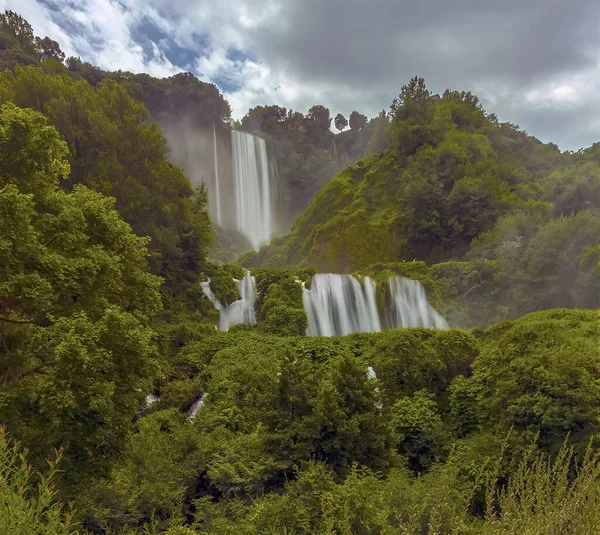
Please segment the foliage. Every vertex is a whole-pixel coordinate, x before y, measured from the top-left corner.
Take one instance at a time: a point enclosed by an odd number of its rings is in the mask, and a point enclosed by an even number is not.
[[[258,299],[257,306],[259,325],[265,332],[286,336],[303,335],[307,326],[307,318],[303,305],[301,280],[294,273],[263,269],[261,270],[251,270],[256,279]]]
[[[348,121],[342,114],[338,114],[335,118],[335,126],[341,133],[348,125]]]
[[[0,532],[13,535],[30,535],[34,534],[57,535],[76,535],[77,531],[74,529],[72,512],[66,509],[63,503],[57,501],[57,492],[53,481],[57,473],[62,451],[56,451],[56,459],[48,461],[47,473],[42,474],[34,471],[31,465],[27,463],[27,450],[23,450],[19,443],[10,440],[4,427],[0,427]]]
[[[47,37],[43,38],[35,37],[31,25],[22,17],[13,11],[7,10],[0,14],[0,70],[13,68],[17,65],[36,65],[45,60],[51,59],[61,63],[64,59],[64,54],[56,42]]]
[[[82,184],[116,198],[116,207],[137,234],[151,236],[150,248],[153,252],[151,266],[154,272],[164,277],[172,289],[180,290],[185,284],[195,280],[203,268],[208,249],[212,241],[212,228],[206,210],[206,195],[203,190],[193,191],[187,179],[180,170],[169,163],[167,146],[157,127],[147,122],[147,113],[143,106],[129,97],[123,87],[111,81],[102,82],[95,88],[83,81],[76,82],[66,74],[48,75],[40,68],[16,66],[15,72],[6,71],[0,75],[0,103],[12,102],[21,107],[29,107],[43,113],[66,141],[71,172],[64,185],[71,188],[77,184]]]
[[[60,174],[68,175],[65,144],[39,113],[5,104],[0,111],[0,160],[6,163],[0,196],[0,352],[2,359],[0,366],[4,386],[0,401],[0,419],[29,447],[37,461],[62,444],[65,452],[66,477],[73,481],[81,480],[88,471],[99,472],[121,444],[139,399],[136,388],[146,389],[157,372],[156,344],[148,322],[161,310],[160,279],[147,272],[147,239],[137,237],[114,209],[114,200],[79,185],[70,194],[58,189],[57,179]]]
[[[488,429],[495,427],[505,431],[512,428],[530,439],[539,435],[539,445],[552,451],[558,448],[562,439],[568,433],[573,445],[584,448],[590,438],[598,433],[598,423],[600,396],[595,380],[600,370],[598,313],[594,311],[571,311],[560,309],[555,311],[534,313],[513,322],[504,322],[487,330],[482,351],[473,364],[473,376],[464,382],[453,393],[454,399],[469,397],[470,406],[475,407],[479,424]]]
[[[225,264],[221,265],[213,264],[208,264],[206,269],[205,274],[210,280],[210,286],[213,293],[223,306],[227,306],[240,298],[236,280],[241,280],[244,275],[244,270],[233,264]]]
[[[362,129],[367,123],[367,117],[354,110],[349,117],[349,126],[352,131],[358,131]]]

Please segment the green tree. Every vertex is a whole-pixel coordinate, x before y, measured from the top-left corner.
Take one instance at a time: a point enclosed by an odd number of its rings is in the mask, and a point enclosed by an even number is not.
[[[147,272],[147,239],[137,237],[114,209],[114,200],[79,185],[70,194],[58,189],[57,178],[68,171],[65,144],[39,113],[5,104],[0,111],[0,161],[9,163],[0,183],[0,369],[4,385],[0,407],[0,418],[30,449],[38,461],[55,448],[64,445],[67,487],[94,472],[102,471],[112,455],[118,451],[140,399],[139,389],[147,391],[158,370],[154,333],[148,325],[161,309],[160,280]]]
[[[525,440],[533,440],[537,435],[539,445],[554,453],[559,450],[566,434],[570,433],[569,440],[581,450],[585,449],[589,439],[598,432],[598,416],[600,408],[600,389],[597,384],[600,368],[598,317],[596,311],[573,311],[559,309],[552,311],[534,313],[512,322],[505,322],[488,330],[486,344],[473,364],[473,377],[463,381],[454,389],[453,398],[458,404],[469,398],[476,408],[480,425],[497,430],[501,435],[512,429],[524,436]],[[473,414],[469,410],[465,415],[472,426]]]
[[[151,266],[154,272],[165,278],[170,289],[177,291],[190,282],[195,282],[202,268],[212,240],[212,231],[206,215],[206,202],[201,193],[195,196],[188,179],[181,170],[168,161],[168,146],[156,124],[150,123],[146,109],[130,97],[122,86],[108,79],[94,88],[84,81],[74,81],[68,74],[50,76],[40,68],[16,68],[14,73],[6,71],[0,75],[0,102],[13,102],[23,108],[30,107],[46,115],[50,124],[58,130],[68,144],[71,173],[63,183],[67,187],[83,184],[116,199],[116,207],[138,235],[151,236],[150,247],[152,251]]]
[[[315,105],[310,108],[306,117],[306,127],[308,136],[314,144],[322,148],[326,148],[326,142],[327,136],[330,132],[331,123],[332,121],[329,109],[321,105]]]
[[[354,110],[349,117],[349,125],[351,130],[356,132],[364,128],[367,123],[367,117]]]
[[[422,471],[428,468],[436,461],[440,461],[443,457],[445,447],[449,440],[449,436],[445,436],[444,429],[437,405],[431,394],[425,390],[416,391],[412,396],[401,397],[393,406],[391,424],[392,432],[399,451],[407,456],[410,468],[416,472]]]
[[[390,107],[390,113],[393,121],[398,122],[412,117],[421,118],[431,95],[426,85],[424,78],[414,76],[406,85],[401,86],[400,95],[394,99]]]
[[[43,59],[52,59],[60,61],[61,63],[65,60],[65,55],[60,46],[57,42],[53,40],[48,37],[42,38],[36,37],[35,42],[36,42],[36,46],[42,55]]]
[[[37,53],[33,30],[31,26],[23,17],[12,11],[6,10],[4,13],[0,14],[0,32],[8,35],[14,38],[25,54],[34,56]]]
[[[335,126],[341,133],[348,125],[348,120],[340,113],[336,115],[335,120]]]

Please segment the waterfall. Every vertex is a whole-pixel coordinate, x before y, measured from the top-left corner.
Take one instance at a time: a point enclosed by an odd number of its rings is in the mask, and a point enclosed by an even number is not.
[[[223,306],[213,293],[210,287],[210,279],[200,284],[205,295],[213,304],[220,313],[220,317],[218,327],[219,331],[228,331],[233,325],[243,324],[256,325],[256,314],[254,308],[257,296],[255,284],[255,278],[247,271],[241,280],[234,279],[237,284],[240,299],[227,306]]]
[[[152,394],[147,395],[145,399],[146,407],[149,407],[155,403],[160,398],[154,393],[150,393]]]
[[[430,306],[427,300],[424,288],[419,281],[404,278],[395,276],[390,278],[389,283],[392,300],[391,312],[388,317],[391,325],[395,326],[412,327],[429,327],[441,329],[448,329],[449,327],[445,319]]]
[[[304,307],[308,317],[308,323],[307,336],[325,336],[344,335],[356,332],[376,332],[381,330],[380,322],[375,299],[375,285],[368,276],[363,279],[364,287],[353,277],[349,275],[327,274],[317,274],[312,278],[311,290],[305,290],[303,294]]]
[[[193,421],[196,415],[203,405],[207,396],[207,393],[204,393],[192,406],[190,409],[186,418],[186,421]]]
[[[236,228],[247,236],[256,250],[263,245],[269,244],[274,228],[271,180],[267,155],[267,148],[264,139],[244,132],[232,131],[233,172],[236,222]]]
[[[364,277],[361,283],[351,275],[328,274],[315,274],[310,290],[305,290],[303,294],[304,307],[308,317],[307,336],[341,336],[358,332],[378,332],[382,330],[382,324],[391,327],[421,327],[447,329],[448,325],[444,318],[429,305],[424,289],[420,282],[399,277],[390,277],[389,286],[391,298],[386,311],[382,315],[377,307],[376,296],[376,284],[368,277]]]
[[[218,166],[218,160],[217,145],[216,128],[215,123],[213,120],[213,135],[214,155],[215,177],[216,209],[216,223],[221,226],[221,214],[220,191],[219,177]]]

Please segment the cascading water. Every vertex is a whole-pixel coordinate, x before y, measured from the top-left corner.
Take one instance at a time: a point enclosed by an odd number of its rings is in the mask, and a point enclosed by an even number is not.
[[[274,225],[271,177],[269,171],[269,164],[265,140],[257,136],[238,131],[232,131],[232,145],[234,192],[235,200],[236,228],[247,236],[256,250],[262,246],[268,244],[274,230]]]
[[[192,406],[190,409],[186,418],[186,421],[193,421],[195,417],[199,411],[202,407],[208,394],[209,393],[204,393]]]
[[[304,307],[308,317],[307,336],[340,336],[357,332],[377,332],[382,330],[382,325],[392,328],[397,327],[421,327],[447,329],[449,324],[429,305],[423,288],[420,282],[393,276],[389,282],[391,301],[389,308],[382,316],[376,304],[376,284],[368,277],[363,277],[363,284],[350,275],[328,274],[317,274],[313,278],[310,290],[305,290],[303,294]]]
[[[204,294],[209,298],[215,307],[220,312],[220,316],[218,328],[221,331],[228,331],[233,325],[245,324],[256,325],[256,315],[254,307],[257,296],[255,284],[255,278],[247,271],[244,277],[238,281],[236,279],[240,299],[227,306],[223,306],[213,293],[210,287],[210,280],[201,283]]]
[[[381,330],[375,299],[375,286],[369,277],[364,277],[364,287],[354,278],[349,275],[327,274],[317,274],[313,276],[311,290],[305,290],[303,294],[304,308],[308,317],[308,323],[307,336],[341,336],[356,332],[376,332]]]
[[[215,176],[216,210],[216,223],[221,226],[221,207],[220,194],[219,171],[218,160],[217,143],[216,128],[214,120],[213,123],[213,135],[214,157]]]
[[[436,311],[430,306],[427,300],[424,288],[419,281],[396,276],[390,278],[389,285],[392,298],[392,305],[391,310],[388,316],[390,324],[394,326],[411,327],[427,327],[441,329],[449,329],[447,321]]]

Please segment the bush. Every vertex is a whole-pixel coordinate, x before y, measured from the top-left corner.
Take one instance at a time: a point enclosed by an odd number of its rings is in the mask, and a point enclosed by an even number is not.
[[[31,535],[35,534],[54,535],[74,535],[78,534],[72,522],[72,513],[65,508],[64,504],[57,501],[57,492],[53,481],[58,472],[58,467],[62,454],[61,450],[57,451],[55,460],[48,460],[48,472],[44,474],[34,471],[27,461],[27,450],[23,450],[19,443],[11,441],[6,432],[4,427],[0,427],[0,533],[14,535]]]

